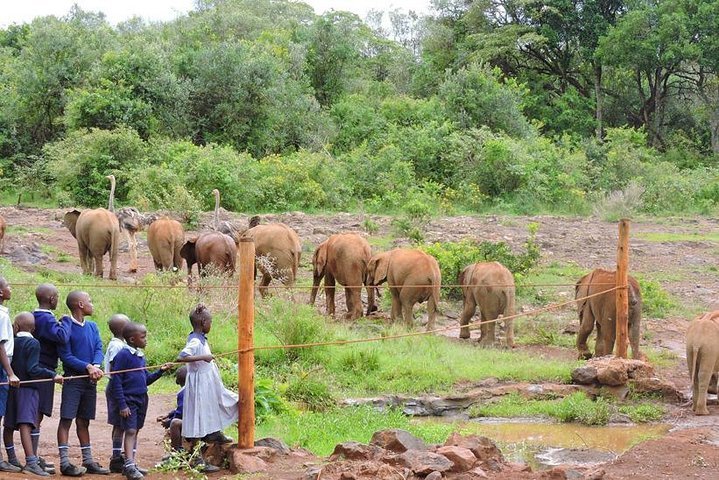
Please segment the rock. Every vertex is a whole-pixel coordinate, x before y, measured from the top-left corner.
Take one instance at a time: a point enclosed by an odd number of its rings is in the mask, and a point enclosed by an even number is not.
[[[337,445],[330,457],[330,461],[334,461],[343,458],[351,460],[369,460],[380,454],[382,450],[378,447],[373,445],[365,445],[358,442],[346,442]]]
[[[417,450],[409,450],[397,456],[395,460],[400,465],[406,467],[419,476],[425,476],[434,471],[441,472],[448,472],[453,466],[452,462],[442,455],[430,452]]]
[[[342,472],[340,475],[339,479],[342,480],[356,480],[357,477],[352,473],[350,472]]]
[[[622,367],[622,365],[612,364],[597,368],[597,380],[601,385],[616,386],[625,385],[629,378],[627,370]]]
[[[562,333],[576,335],[579,331],[579,324],[574,322],[573,322],[566,325]]]
[[[595,383],[597,378],[597,370],[594,366],[584,365],[586,366],[579,367],[573,370],[571,373],[572,382],[576,384],[585,385],[589,385]]]
[[[600,468],[598,468],[598,469],[587,472],[584,476],[584,480],[602,480],[604,477],[606,473],[604,469]]]
[[[680,391],[676,387],[673,383],[654,377],[645,377],[641,378],[638,378],[632,381],[632,385],[635,392],[640,393],[657,393],[661,394],[664,400],[670,402],[677,404],[683,403],[688,400],[685,395]]]
[[[606,393],[610,395],[619,400],[624,400],[629,396],[630,390],[628,385],[621,385],[619,386],[602,386],[601,389],[602,393]]]
[[[442,474],[436,470],[425,477],[425,480],[438,480],[442,478]]]
[[[504,458],[500,450],[492,440],[486,437],[482,437],[475,435],[464,436],[454,432],[448,438],[444,445],[447,446],[455,446],[469,449],[480,462],[487,462],[492,460],[496,463],[504,463]]]
[[[307,469],[303,477],[303,480],[316,480],[319,478],[323,468],[314,466]]]
[[[205,448],[202,454],[206,462],[212,465],[223,467],[225,461],[228,456],[228,452],[233,446],[229,444],[209,443]]]
[[[266,462],[259,458],[254,456],[244,454],[242,450],[237,449],[233,449],[228,452],[229,464],[229,469],[232,473],[237,474],[258,473],[267,471],[267,466]]]
[[[399,453],[405,452],[409,450],[427,450],[426,444],[423,441],[404,430],[398,429],[392,429],[375,432],[370,441],[370,445],[375,445],[386,450]]]
[[[621,413],[615,412],[610,416],[609,421],[608,423],[613,424],[629,424],[633,423],[630,417],[627,415]]]
[[[476,467],[466,472],[469,474],[473,477],[476,478],[488,478],[488,476],[486,472],[480,467]]]
[[[450,471],[457,472],[463,472],[471,469],[477,460],[477,459],[471,450],[463,447],[453,446],[443,446],[437,449],[436,453],[444,456],[451,461],[453,465]]]
[[[564,467],[555,467],[550,470],[546,471],[541,474],[540,479],[545,480],[567,480],[566,472]]]
[[[268,447],[273,449],[284,455],[289,454],[291,450],[285,443],[280,440],[269,437],[267,437],[255,441],[254,444],[257,447]]]

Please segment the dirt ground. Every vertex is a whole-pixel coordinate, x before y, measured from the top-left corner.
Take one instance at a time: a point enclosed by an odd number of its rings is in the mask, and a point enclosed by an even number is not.
[[[631,222],[630,271],[656,281],[686,307],[705,311],[719,308],[719,245],[705,236],[718,230],[719,221],[712,219],[670,219]],[[538,238],[544,264],[572,262],[584,269],[599,267],[613,268],[616,261],[617,224],[598,220],[544,216],[524,217],[483,216],[479,217],[462,216],[436,219],[427,227],[427,241],[459,240],[466,237],[492,241],[504,241],[519,249],[526,240],[529,223],[539,224]],[[710,405],[710,417],[694,417],[687,408],[671,407],[669,421],[676,426],[668,436],[639,444],[603,468],[607,478],[716,478],[719,464],[719,405]],[[0,211],[10,227],[2,256],[26,270],[49,269],[64,272],[80,272],[75,241],[61,222],[64,210],[4,207]],[[310,263],[312,250],[331,233],[362,230],[363,224],[368,218],[378,226],[377,237],[390,236],[390,217],[356,214],[310,215],[294,212],[285,214],[263,216],[263,222],[281,221],[296,229],[303,242],[302,275],[310,277]],[[148,423],[141,433],[139,461],[142,466],[151,466],[162,457],[162,428],[152,420],[169,409],[174,399],[172,395],[152,396]],[[649,319],[644,320],[643,329],[650,344],[670,351],[682,358],[688,318]],[[118,262],[119,282],[133,283],[155,269],[142,234],[139,245],[139,271],[135,274],[126,273],[130,255],[122,248]],[[97,458],[106,466],[110,446],[110,430],[105,423],[104,402],[98,401],[98,422],[92,425],[93,448]],[[44,423],[41,450],[43,455],[57,462],[55,435],[56,421],[54,417]],[[311,460],[299,458],[278,468],[268,478],[300,478]],[[685,391],[690,390],[686,365],[680,360],[676,365],[661,370],[661,374]],[[646,241],[642,235],[685,234],[697,235],[695,241]],[[221,218],[245,226],[248,217],[222,211]],[[567,355],[567,350],[524,346],[544,355]],[[181,474],[153,474],[149,478],[184,478]],[[71,455],[79,457],[76,438],[71,445]],[[449,315],[440,321],[450,325],[457,320]],[[3,475],[2,478],[26,478],[22,475]],[[403,244],[402,240],[395,240],[387,248]],[[573,289],[566,287],[567,299],[573,295]],[[341,309],[344,302],[339,298],[336,305]],[[202,218],[209,223],[210,214]]]

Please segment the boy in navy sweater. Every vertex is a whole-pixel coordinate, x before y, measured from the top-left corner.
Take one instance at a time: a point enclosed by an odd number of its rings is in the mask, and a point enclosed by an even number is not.
[[[34,310],[35,327],[34,336],[40,343],[40,354],[39,363],[41,367],[55,371],[57,369],[59,356],[57,347],[67,343],[71,330],[71,320],[67,317],[63,317],[61,321],[56,318],[53,312],[57,307],[59,296],[58,290],[53,284],[45,283],[37,286],[35,292],[38,308]],[[37,426],[31,433],[34,455],[38,456],[38,449],[41,423],[45,416],[49,417],[52,415],[54,400],[54,382],[42,382],[37,385],[39,397],[39,407],[40,415]],[[55,474],[54,466],[39,456],[39,463],[48,473]],[[15,454],[11,444],[8,448],[8,456]]]
[[[89,423],[96,415],[97,381],[104,375],[100,367],[103,361],[103,347],[97,324],[84,318],[93,314],[93,304],[88,293],[80,291],[72,291],[67,295],[66,304],[71,313],[71,334],[67,343],[59,347],[59,356],[62,361],[65,376],[82,376],[83,378],[66,380],[62,390],[60,418],[57,434],[61,474],[68,476],[80,476],[85,473],[109,475],[109,470],[102,467],[93,459],[90,442]],[[70,463],[68,448],[69,431],[73,420],[75,420],[82,454],[83,467],[78,467]]]
[[[49,476],[45,469],[38,464],[38,457],[34,454],[31,432],[36,426],[40,417],[38,384],[52,382],[20,383],[19,388],[13,387],[10,392],[3,436],[6,447],[13,444],[14,430],[19,430],[26,461],[25,472],[41,476]],[[39,366],[40,344],[32,335],[35,328],[35,318],[30,312],[22,312],[15,317],[16,334],[12,364],[13,370],[21,382],[39,379],[53,379],[57,383],[62,383],[63,378],[54,371],[43,367]]]
[[[144,426],[149,400],[147,386],[159,379],[165,371],[172,367],[171,363],[164,364],[158,371],[150,373],[145,369],[146,363],[144,354],[140,349],[145,348],[147,341],[147,331],[144,325],[136,323],[130,323],[123,329],[123,335],[128,346],[117,353],[111,363],[111,376],[108,388],[108,397],[114,399],[116,403],[115,411],[108,411],[108,422],[114,426],[118,426],[124,435],[124,444],[125,464],[122,472],[128,480],[140,480],[144,477],[135,464],[134,452],[138,431]],[[134,370],[121,373],[112,373],[125,370]]]
[[[177,401],[176,408],[165,415],[157,418],[157,421],[161,423],[163,427],[169,430],[171,446],[174,451],[183,451],[181,434],[183,411],[184,396],[185,388],[184,389],[187,373],[187,366],[182,366],[175,372],[175,383],[181,387],[177,394]]]
[[[12,295],[12,290],[6,279],[0,276],[0,421],[5,414],[9,391],[9,385],[16,386],[19,384],[19,380],[12,370],[11,363],[14,347],[14,339],[12,326],[9,314],[9,309],[3,304],[10,299]],[[0,456],[0,472],[20,472],[19,468],[11,463],[4,461]]]

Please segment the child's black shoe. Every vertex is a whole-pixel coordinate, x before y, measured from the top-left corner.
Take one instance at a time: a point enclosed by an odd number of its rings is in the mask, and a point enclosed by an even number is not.
[[[90,463],[83,463],[83,467],[86,468],[86,473],[92,474],[105,475],[109,475],[110,470],[103,467],[96,462],[92,462]]]
[[[123,473],[125,458],[123,454],[119,455],[121,456],[116,456],[110,458],[109,464],[109,469],[111,473]]]
[[[60,470],[61,470],[61,474],[65,476],[78,477],[82,476],[86,472],[86,468],[76,466],[72,464],[68,464],[64,466],[61,465]]]
[[[1,461],[0,462],[0,472],[16,473],[22,471],[20,470],[22,469],[17,466],[3,460]]]
[[[54,463],[46,461],[43,457],[38,457],[38,463],[41,468],[46,472],[51,475],[54,475],[56,472]]]

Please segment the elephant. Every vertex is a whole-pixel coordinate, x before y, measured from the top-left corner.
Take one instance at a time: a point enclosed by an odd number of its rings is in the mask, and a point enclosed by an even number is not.
[[[584,276],[576,283],[575,290],[580,326],[576,343],[579,354],[579,359],[589,359],[592,355],[587,346],[587,339],[596,324],[597,328],[597,336],[595,352],[595,356],[602,356],[612,354],[616,337],[616,295],[613,290],[602,295],[586,299],[582,298],[612,289],[615,284],[616,272],[602,269],[596,269]],[[642,298],[639,284],[634,277],[628,275],[628,299],[629,303],[628,320],[628,332],[633,358],[639,359],[644,358],[639,347],[640,327],[642,308]]]
[[[231,236],[219,232],[206,232],[185,241],[180,251],[180,256],[185,259],[187,266],[188,277],[191,277],[193,264],[197,263],[200,277],[204,277],[208,275],[207,266],[214,265],[221,272],[230,274],[234,274],[235,270],[237,250],[237,245]]]
[[[0,253],[2,253],[4,248],[4,241],[6,229],[6,222],[4,218],[0,215]]]
[[[372,255],[371,248],[366,239],[355,233],[333,234],[317,247],[313,256],[313,284],[309,304],[314,305],[319,285],[323,278],[325,282],[326,306],[328,316],[335,316],[335,282],[345,286],[345,297],[347,309],[344,319],[353,320],[362,316],[361,287],[366,280],[367,265]],[[367,310],[367,315],[376,310],[375,299],[375,287],[367,286],[368,303]]]
[[[479,342],[480,346],[493,346],[495,342],[495,322],[490,322],[502,316],[509,317],[515,314],[515,283],[512,273],[503,265],[497,262],[474,263],[464,268],[458,278],[458,282],[461,286],[463,295],[463,310],[460,320],[460,338],[470,338],[470,332],[467,326],[479,305],[481,320],[480,326],[481,334]],[[513,319],[505,320],[507,347],[514,348],[514,334]]]
[[[262,274],[259,289],[260,293],[263,298],[268,295],[268,286],[273,279],[281,280],[284,285],[289,286],[294,285],[301,256],[301,243],[298,235],[293,229],[282,223],[256,225],[250,228],[241,235],[244,238],[253,238],[255,245],[255,257],[256,261],[255,276],[258,268]]]
[[[165,270],[171,270],[176,271],[181,268],[183,259],[180,253],[184,243],[184,230],[180,222],[167,217],[163,217],[151,223],[147,231],[147,240],[149,249],[153,259],[156,270],[160,271]]]
[[[412,311],[414,304],[428,301],[428,316],[427,331],[434,328],[440,294],[441,274],[438,263],[435,258],[424,252],[414,249],[399,248],[374,255],[370,260],[367,271],[367,285],[377,286],[387,281],[392,301],[391,319],[395,322],[401,315],[407,327],[411,327],[413,323]]]
[[[696,415],[708,415],[707,402],[707,392],[712,382],[716,385],[716,379],[715,375],[719,370],[719,310],[702,315],[693,320],[687,330],[686,347],[686,356],[692,387],[692,409]]]
[[[110,256],[110,269],[109,278],[113,280],[117,279],[117,256],[120,231],[119,223],[116,216],[111,212],[103,208],[82,211],[74,210],[65,214],[63,222],[77,241],[81,267],[84,274],[92,274],[94,268],[95,276],[103,277],[103,256],[108,252]]]

